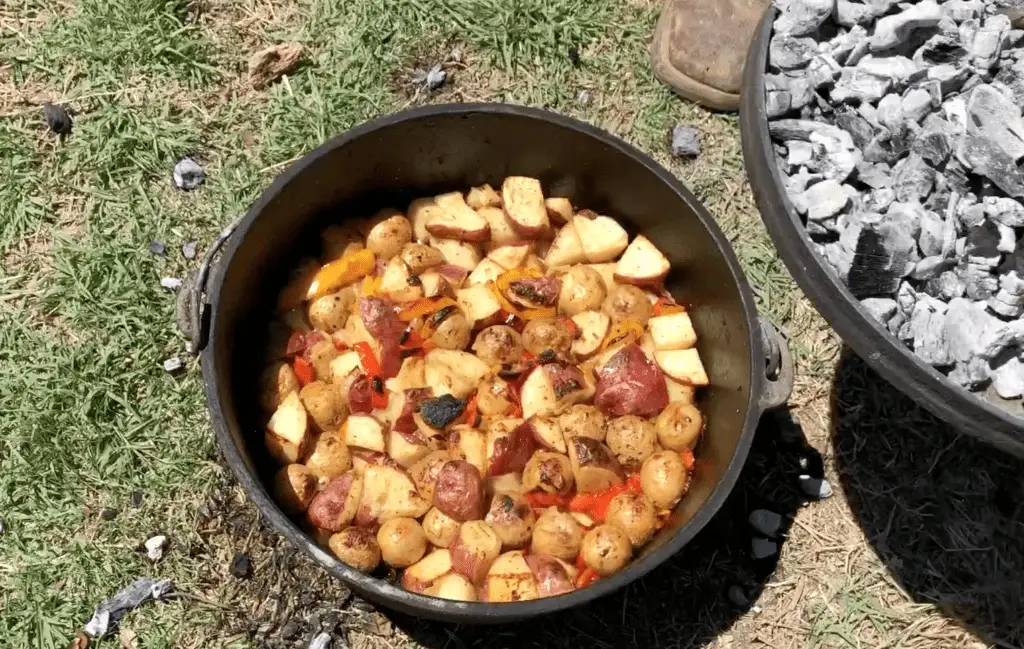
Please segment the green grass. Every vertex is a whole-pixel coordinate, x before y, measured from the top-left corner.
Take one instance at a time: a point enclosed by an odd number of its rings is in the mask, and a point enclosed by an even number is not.
[[[261,4],[236,0],[192,4],[183,0],[82,1],[72,5],[24,1],[5,6],[0,29],[0,97],[24,96],[66,101],[76,113],[74,134],[62,140],[47,133],[36,105],[18,100],[0,107],[0,261],[0,513],[9,529],[0,539],[0,647],[63,648],[97,602],[140,575],[171,576],[183,592],[218,601],[229,548],[256,542],[227,535],[221,548],[195,554],[184,549],[205,547],[198,512],[220,486],[225,472],[213,459],[213,443],[196,363],[177,380],[161,371],[162,360],[185,352],[183,341],[173,328],[173,295],[158,286],[161,275],[181,275],[190,266],[177,251],[183,241],[207,242],[253,200],[284,164],[355,124],[414,102],[472,99],[526,103],[569,113],[613,131],[651,153],[684,179],[720,219],[756,284],[760,303],[780,322],[790,319],[798,299],[757,222],[743,177],[735,117],[709,114],[677,100],[649,72],[647,48],[657,8],[605,0],[446,0],[427,2],[301,0],[291,21],[256,21],[254,37],[235,27],[241,8],[261,13]],[[227,640],[222,609],[183,599],[137,611],[126,620],[142,648],[184,647],[206,637],[210,646],[250,646],[247,640]],[[288,81],[254,94],[244,84],[245,61],[255,47],[286,39],[299,41],[309,50],[306,62]],[[467,65],[441,93],[415,95],[407,81],[412,68],[441,58],[456,44],[463,45]],[[671,160],[666,149],[667,130],[676,122],[696,123],[705,131],[705,151],[696,163]],[[171,167],[185,153],[195,153],[210,173],[207,185],[188,195],[171,187]],[[170,534],[171,552],[155,566],[135,549],[157,530]],[[243,590],[226,594],[228,605],[252,612],[257,593]],[[168,242],[167,259],[148,254],[153,238]],[[113,522],[102,522],[97,514],[104,505],[121,511]],[[140,509],[127,504],[134,489],[147,494]],[[569,48],[579,49],[584,65],[576,69],[568,59]],[[589,89],[593,101],[584,107],[574,100],[579,90]],[[116,638],[92,646],[119,647]]]

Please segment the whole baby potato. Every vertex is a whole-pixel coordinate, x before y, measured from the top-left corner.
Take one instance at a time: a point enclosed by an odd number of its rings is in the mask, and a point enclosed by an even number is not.
[[[655,508],[645,495],[627,492],[615,496],[610,503],[606,515],[605,522],[626,532],[634,548],[638,548],[650,541],[654,534],[657,521]]]
[[[380,562],[382,556],[381,549],[373,532],[365,528],[349,527],[329,537],[329,547],[339,560],[364,573],[369,573],[376,569]]]
[[[613,525],[604,524],[594,528],[585,535],[582,543],[581,552],[584,562],[602,576],[608,576],[617,572],[627,565],[632,556],[632,545],[626,533]]]
[[[678,452],[666,450],[655,453],[644,462],[640,472],[641,486],[644,495],[659,509],[665,509],[673,507],[679,500],[685,492],[688,485],[688,473]]]
[[[390,565],[397,568],[405,567],[414,564],[425,554],[427,546],[427,538],[420,524],[413,518],[400,517],[391,519],[382,524],[377,534],[377,542],[380,547],[383,560]]]
[[[570,317],[587,310],[595,310],[600,308],[606,296],[606,289],[601,275],[595,269],[580,265],[572,267],[563,277],[558,300],[558,312]]]
[[[329,333],[333,333],[344,328],[351,313],[356,297],[354,286],[348,286],[336,292],[324,295],[311,301],[307,309],[307,316],[310,323],[315,329]]]
[[[366,246],[380,258],[387,261],[400,253],[405,245],[412,241],[412,226],[408,219],[398,212],[393,210],[382,210],[372,220],[373,224],[367,235]]]
[[[657,438],[663,447],[677,451],[693,448],[697,441],[703,428],[704,418],[696,406],[690,403],[680,403],[676,402],[670,404],[661,412],[656,421]]]

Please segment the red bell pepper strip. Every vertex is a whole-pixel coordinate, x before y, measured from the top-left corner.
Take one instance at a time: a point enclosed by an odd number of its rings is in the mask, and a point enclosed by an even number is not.
[[[356,342],[353,347],[358,354],[362,365],[367,374],[371,389],[373,409],[386,409],[388,402],[388,394],[383,385],[382,372],[380,365],[375,356],[372,349],[368,343],[364,342]]]
[[[687,471],[692,471],[695,465],[695,457],[693,451],[690,449],[686,449],[680,452],[683,464]]]
[[[551,493],[540,491],[532,491],[525,494],[526,499],[534,509],[542,509],[554,506],[562,508],[566,507],[569,501],[569,497],[563,494]]]
[[[293,368],[300,385],[304,386],[316,380],[316,372],[314,367],[311,362],[302,356],[295,357]]]
[[[596,521],[603,523],[606,517],[608,508],[612,500],[617,496],[623,493],[642,493],[639,474],[633,472],[623,484],[614,485],[603,491],[594,493],[580,493],[573,497],[568,504],[570,511],[585,513]]]
[[[462,423],[466,424],[472,427],[477,427],[480,417],[478,401],[478,396],[476,392],[474,392],[463,414]]]
[[[591,567],[588,566],[580,572],[575,583],[577,588],[584,588],[600,579],[599,574]]]

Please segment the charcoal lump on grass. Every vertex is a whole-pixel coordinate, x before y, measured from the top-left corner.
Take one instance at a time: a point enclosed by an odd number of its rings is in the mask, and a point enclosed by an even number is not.
[[[779,10],[770,47],[765,91],[770,130],[789,200],[803,218],[816,250],[872,317],[926,362],[970,390],[991,387],[1004,399],[1024,396],[1024,155],[1024,31],[994,3],[977,0],[899,2],[895,0],[775,0]]]

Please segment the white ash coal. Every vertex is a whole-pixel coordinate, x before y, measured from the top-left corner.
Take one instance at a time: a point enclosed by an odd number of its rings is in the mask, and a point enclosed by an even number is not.
[[[769,48],[766,97],[770,133],[788,194],[819,254],[874,318],[925,361],[972,391],[992,385],[1001,398],[1017,398],[1024,393],[1024,124],[1020,108],[1024,103],[1024,0],[961,0],[901,2],[894,0],[774,0],[779,10]]]

